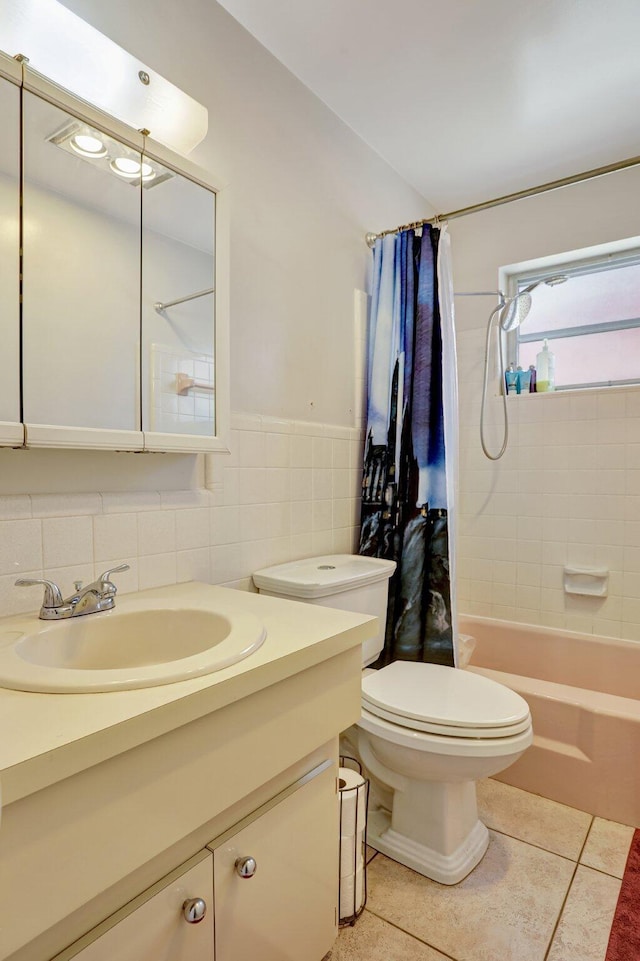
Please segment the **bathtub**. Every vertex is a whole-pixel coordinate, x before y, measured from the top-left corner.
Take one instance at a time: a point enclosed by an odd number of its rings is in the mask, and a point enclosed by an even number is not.
[[[478,641],[468,669],[500,682],[521,694],[529,702],[534,728],[534,743],[516,763],[496,777],[501,781],[594,814],[629,825],[640,826],[640,643],[471,616],[460,616],[460,631],[474,636]]]

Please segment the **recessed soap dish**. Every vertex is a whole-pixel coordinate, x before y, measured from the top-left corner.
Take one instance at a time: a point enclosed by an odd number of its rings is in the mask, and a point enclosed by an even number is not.
[[[608,595],[608,583],[609,571],[605,569],[596,569],[564,567],[564,592],[572,594],[603,597]]]

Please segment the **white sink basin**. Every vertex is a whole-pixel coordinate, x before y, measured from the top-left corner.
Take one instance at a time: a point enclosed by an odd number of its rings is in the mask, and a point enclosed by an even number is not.
[[[72,693],[110,691],[150,687],[187,679],[221,670],[247,657],[259,648],[267,636],[259,619],[242,611],[216,611],[206,608],[164,605],[150,606],[149,602],[124,600],[121,607],[109,612],[86,615],[55,622],[44,622],[33,618],[25,619],[25,630],[0,630],[0,686],[31,692]]]

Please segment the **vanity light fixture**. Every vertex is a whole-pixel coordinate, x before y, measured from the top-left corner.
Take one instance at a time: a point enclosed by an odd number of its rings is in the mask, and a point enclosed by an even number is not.
[[[22,54],[28,58],[29,68],[47,77],[56,84],[137,130],[148,127],[156,140],[183,154],[189,154],[207,133],[208,113],[206,108],[96,29],[57,0],[0,0],[0,47],[10,56]]]
[[[142,182],[142,186],[146,188],[157,185],[173,177],[173,171],[148,158],[142,159],[140,153],[125,146],[104,133],[78,120],[71,120],[47,138],[49,142],[105,171],[136,186]]]

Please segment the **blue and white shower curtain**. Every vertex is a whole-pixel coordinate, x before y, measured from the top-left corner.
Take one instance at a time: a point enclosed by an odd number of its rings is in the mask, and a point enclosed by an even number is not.
[[[390,582],[385,645],[378,667],[396,660],[426,661],[450,665],[456,662],[457,617],[453,586],[455,582],[454,557],[454,505],[457,477],[457,393],[450,248],[447,230],[425,226],[418,237],[412,229],[377,239],[374,249],[373,287],[368,352],[368,406],[363,479],[360,553],[396,560],[397,569]]]

